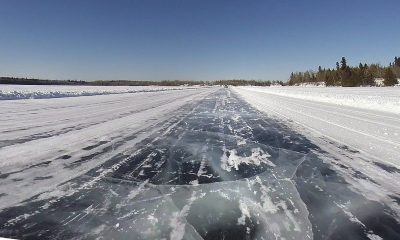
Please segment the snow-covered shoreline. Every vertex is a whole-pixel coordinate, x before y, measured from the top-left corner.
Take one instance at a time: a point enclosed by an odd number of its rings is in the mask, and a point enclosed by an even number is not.
[[[166,91],[175,90],[192,89],[196,87],[173,86],[175,87],[159,86],[78,86],[56,85],[0,85],[0,100],[34,99],[59,98],[67,97],[90,96],[99,95],[120,94],[127,93],[150,92]]]

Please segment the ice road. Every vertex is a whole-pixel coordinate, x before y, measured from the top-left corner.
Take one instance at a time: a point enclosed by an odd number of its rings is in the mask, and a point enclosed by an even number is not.
[[[400,171],[393,166],[381,165],[375,175],[363,173],[364,169],[356,169],[348,159],[358,154],[340,145],[345,154],[326,150],[280,121],[269,117],[248,103],[235,90],[216,88],[193,89],[155,92],[119,94],[68,98],[0,101],[0,237],[27,239],[266,239],[400,239],[400,227],[398,215],[399,194],[387,186],[384,197],[382,191],[370,192],[360,191],[361,184],[379,187],[382,181],[380,174],[386,171],[385,179],[398,176]],[[331,141],[332,149],[336,149],[335,141]]]

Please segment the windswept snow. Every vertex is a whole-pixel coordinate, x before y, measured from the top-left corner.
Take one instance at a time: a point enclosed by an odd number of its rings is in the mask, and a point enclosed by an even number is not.
[[[196,87],[176,87],[154,86],[83,86],[75,86],[53,85],[4,85],[0,84],[0,100],[29,99],[61,98],[66,97],[88,96],[101,95],[118,94],[129,93],[148,92],[169,91],[174,90],[193,89]]]

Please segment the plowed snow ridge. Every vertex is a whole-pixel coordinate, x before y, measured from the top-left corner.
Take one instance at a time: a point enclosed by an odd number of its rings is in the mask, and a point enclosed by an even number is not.
[[[117,94],[132,93],[147,92],[170,91],[175,90],[192,89],[196,87],[186,87],[176,86],[172,87],[158,86],[93,86],[70,86],[48,85],[42,85],[38,86],[34,85],[0,85],[0,100],[32,99],[60,98],[69,97],[87,96],[104,95]]]

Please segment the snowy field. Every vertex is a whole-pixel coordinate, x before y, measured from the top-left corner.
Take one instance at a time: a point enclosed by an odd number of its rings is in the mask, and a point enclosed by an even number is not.
[[[227,89],[219,87],[182,89],[146,87],[135,92],[126,92],[130,87],[102,87],[102,95],[86,96],[7,100],[0,101],[0,236],[22,239],[63,239],[67,238],[104,239],[335,239],[400,239],[400,202],[399,137],[399,119],[395,107],[383,93],[355,93],[359,102],[368,100],[370,95],[379,96],[388,106],[384,112],[358,107],[358,103],[348,107],[337,101],[329,104],[327,99],[340,99],[334,94],[324,93],[325,89],[236,87]],[[28,90],[32,92],[61,92],[60,86],[48,87],[39,86]],[[306,100],[309,95],[326,96],[324,100]],[[90,87],[87,91],[100,92],[97,88]],[[74,87],[68,91],[80,94],[82,89],[78,92]],[[385,89],[373,88],[377,91],[390,91]],[[396,99],[394,91],[390,97]]]
[[[119,94],[126,93],[149,92],[165,91],[174,90],[191,89],[195,87],[180,87],[150,86],[84,86],[50,85],[43,86],[33,85],[0,85],[0,100],[27,99],[59,98],[66,97],[88,96],[99,95]]]

